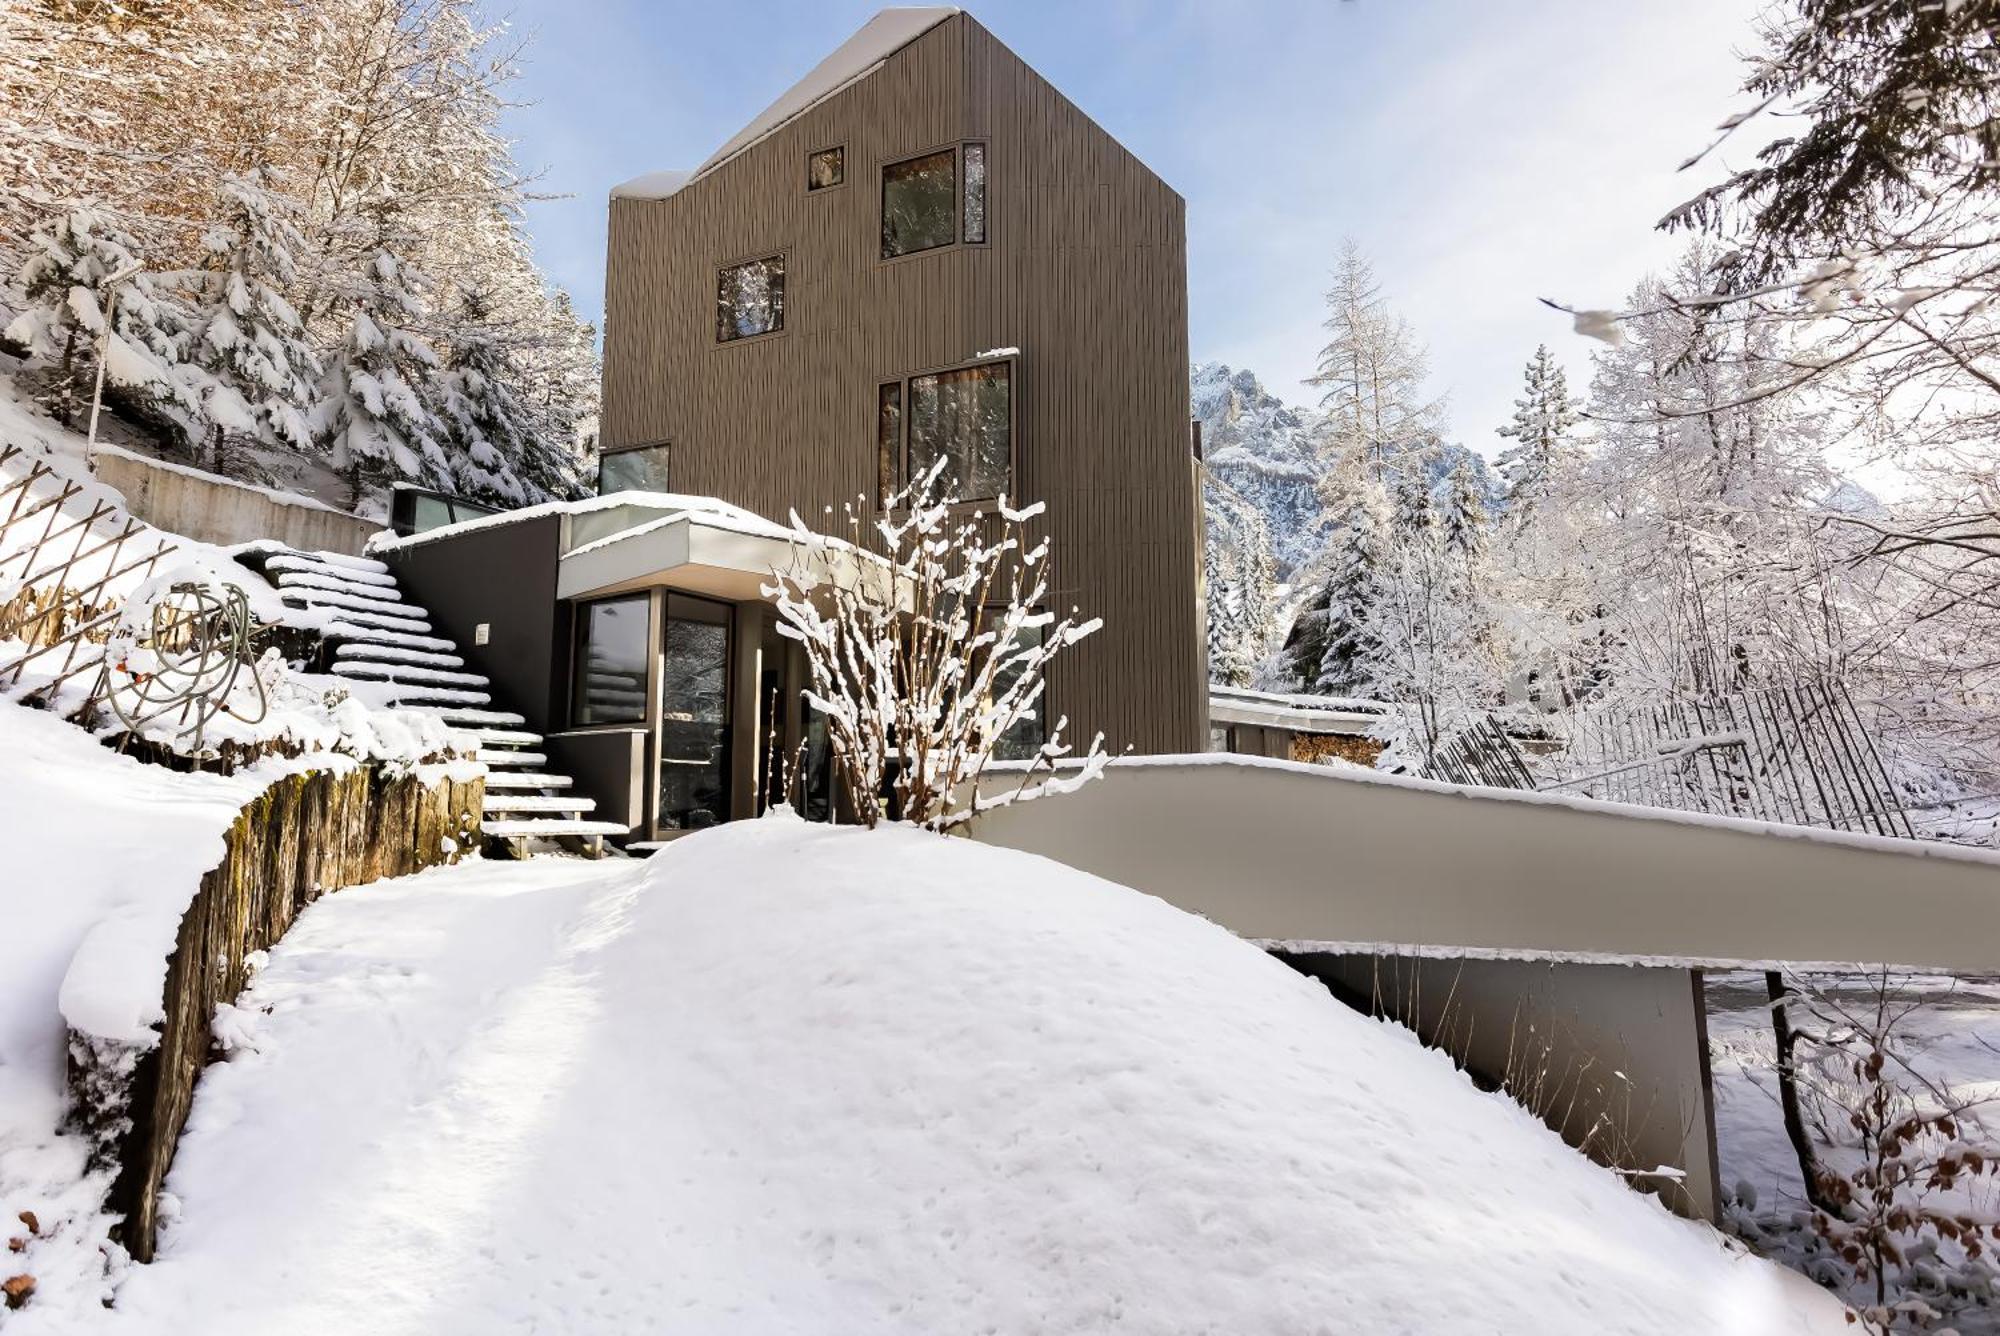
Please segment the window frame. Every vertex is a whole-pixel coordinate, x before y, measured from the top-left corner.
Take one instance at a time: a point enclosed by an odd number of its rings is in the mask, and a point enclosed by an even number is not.
[[[983,137],[975,136],[938,144],[913,152],[903,152],[879,158],[874,166],[877,181],[875,218],[877,265],[890,265],[962,249],[984,249],[990,247],[993,233],[992,186],[994,163],[991,141]],[[890,168],[931,156],[948,151],[952,158],[953,241],[891,256],[881,254],[880,233],[886,213],[886,173]],[[983,154],[985,204],[982,236],[978,241],[967,240],[965,234],[965,148],[978,146]]]
[[[789,308],[788,285],[782,286],[777,323],[773,328],[757,333],[724,338],[721,333],[720,310],[722,276],[731,270],[752,264],[779,261],[785,280],[790,278],[789,253],[790,247],[786,245],[761,249],[735,258],[722,260],[713,267],[716,284],[715,295],[708,307],[712,333],[711,347],[718,349],[737,347],[783,336],[790,330],[786,318]]]
[[[879,466],[874,509],[882,514],[887,496],[907,485],[909,478],[909,450],[911,382],[921,378],[987,366],[1007,367],[1008,401],[1008,498],[1011,505],[1021,505],[1019,423],[1021,399],[1019,388],[1019,355],[1011,354],[1005,356],[980,358],[915,370],[898,377],[879,377],[870,400],[871,439]],[[893,453],[894,477],[886,488],[879,477],[881,408],[883,391],[892,384],[898,387],[897,437]],[[963,511],[992,506],[999,497],[960,497],[953,510]]]
[[[568,690],[568,720],[571,731],[650,728],[655,714],[658,668],[654,646],[657,635],[658,615],[650,590],[638,590],[573,601],[570,630]],[[587,630],[590,614],[597,606],[621,602],[639,603],[645,610],[646,674],[645,699],[637,719],[583,721],[581,717],[585,698],[581,658],[588,642]]]
[[[846,172],[847,145],[845,141],[822,145],[808,150],[805,156],[805,193],[809,196],[826,195],[846,188],[850,180]],[[841,175],[838,181],[828,185],[817,186],[812,183],[812,161],[823,153],[838,151],[841,157]]]
[[[667,486],[671,488],[673,449],[673,442],[669,439],[658,439],[610,448],[599,447],[596,486],[598,496],[616,495],[617,491],[607,494],[603,489],[605,463],[609,458],[645,451],[661,451],[668,473]],[[636,489],[622,488],[618,491],[628,491]]]

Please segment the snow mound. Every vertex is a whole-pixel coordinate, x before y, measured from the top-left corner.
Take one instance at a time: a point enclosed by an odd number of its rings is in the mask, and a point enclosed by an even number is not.
[[[695,834],[639,866],[556,860],[464,865],[350,891],[312,905],[228,1018],[229,1061],[206,1074],[169,1186],[181,1208],[156,1265],[135,1270],[104,1322],[142,1331],[477,1333],[508,1331],[745,1333],[1316,1332],[1756,1333],[1845,1330],[1837,1304],[1631,1191],[1399,1029],[1366,1019],[1249,944],[1157,900],[1031,856],[899,829],[863,833],[776,817]]]

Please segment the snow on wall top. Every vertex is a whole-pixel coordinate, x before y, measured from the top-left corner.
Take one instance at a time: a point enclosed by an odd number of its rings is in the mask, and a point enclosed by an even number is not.
[[[662,199],[676,194],[694,173],[684,170],[661,170],[646,173],[613,187],[610,193],[612,199]]]
[[[380,554],[470,532],[502,527],[552,515],[577,515],[624,506],[689,515],[708,523],[754,533],[789,532],[750,511],[712,497],[633,490],[616,492],[575,501],[556,501],[496,513],[403,536],[387,531],[375,536],[368,544],[369,554]]]
[[[665,171],[644,175],[613,189],[612,198],[661,199],[677,193],[688,181],[704,176],[819,103],[876,70],[889,57],[943,21],[961,12],[957,6],[885,7],[691,173]]]

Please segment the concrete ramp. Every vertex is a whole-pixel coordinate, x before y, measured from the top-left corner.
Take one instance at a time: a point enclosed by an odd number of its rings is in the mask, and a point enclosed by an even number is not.
[[[1984,972],[2000,968],[2000,852],[1704,817],[1563,796],[1479,789],[1259,758],[1213,755],[1127,758],[1076,794],[1000,809],[973,823],[977,839],[1043,854],[1154,894],[1251,938],[1304,950],[1424,950],[1444,955],[1644,960],[1663,964],[1862,963]]]

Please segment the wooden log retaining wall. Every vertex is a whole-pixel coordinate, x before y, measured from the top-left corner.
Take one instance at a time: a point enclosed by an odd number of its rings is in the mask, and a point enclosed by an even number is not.
[[[236,999],[248,980],[247,956],[276,944],[303,908],[324,893],[445,863],[476,847],[484,781],[360,766],[340,771],[314,771],[282,778],[245,806],[226,836],[227,852],[221,863],[205,875],[181,922],[165,985],[165,1017],[157,1046],[139,1053],[72,1031],[70,1077],[78,1116],[92,1136],[100,1159],[117,1167],[107,1206],[124,1217],[116,1235],[136,1260],[150,1261],[155,1247],[158,1195],[189,1113],[197,1078],[214,1055],[210,1024],[219,1004]]]

